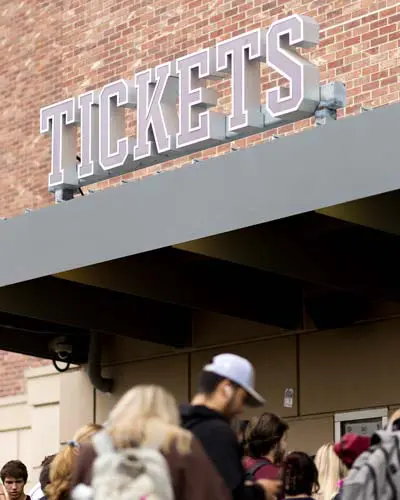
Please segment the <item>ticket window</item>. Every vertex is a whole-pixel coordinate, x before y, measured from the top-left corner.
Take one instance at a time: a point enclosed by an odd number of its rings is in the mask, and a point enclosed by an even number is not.
[[[371,436],[373,433],[382,429],[387,425],[388,419],[388,408],[380,408],[382,409],[365,410],[341,413],[335,414],[335,442],[339,441],[344,434],[349,433],[353,433],[361,435]]]

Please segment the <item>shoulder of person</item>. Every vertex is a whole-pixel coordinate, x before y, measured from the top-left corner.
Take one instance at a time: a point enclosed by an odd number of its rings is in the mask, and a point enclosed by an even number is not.
[[[72,472],[71,485],[71,489],[81,483],[88,485],[91,485],[92,471],[93,464],[97,456],[97,454],[92,444],[90,443],[86,443],[81,445],[79,452],[76,458]]]
[[[224,482],[214,465],[205,451],[201,443],[194,435],[191,442],[191,451],[186,455],[182,456],[182,463],[185,470],[184,474],[185,478],[185,489],[187,493],[184,497],[193,500],[203,500],[205,497],[208,500],[231,500],[231,495]]]
[[[200,465],[203,463],[209,464],[209,458],[200,440],[193,435],[191,436],[190,451],[185,454],[181,454],[178,450],[176,444],[172,443],[171,447],[168,453],[163,453],[167,461],[171,466],[188,469],[189,468],[202,466]]]
[[[94,461],[97,456],[97,455],[96,451],[92,443],[88,442],[81,445],[79,449],[78,460],[81,463],[91,462]]]
[[[237,444],[237,438],[235,433],[233,429],[230,424],[226,421],[221,419],[209,419],[205,420],[198,425],[198,430],[200,434],[204,432],[208,434],[213,433],[212,436],[219,441],[223,440],[226,441],[231,441]]]

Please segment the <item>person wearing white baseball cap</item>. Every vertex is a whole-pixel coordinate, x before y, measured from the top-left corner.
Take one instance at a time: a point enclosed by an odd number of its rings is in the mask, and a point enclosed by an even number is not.
[[[232,419],[243,411],[245,406],[260,407],[264,405],[265,400],[255,389],[255,375],[253,365],[246,359],[234,354],[226,353],[215,356],[210,363],[203,367],[198,382],[197,392],[190,405],[180,405],[182,426],[192,432],[200,441],[209,457],[231,491],[233,500],[263,500],[275,497],[279,492],[282,482],[271,480],[260,480],[252,484],[245,483],[245,473],[242,462],[243,452],[231,424]]]

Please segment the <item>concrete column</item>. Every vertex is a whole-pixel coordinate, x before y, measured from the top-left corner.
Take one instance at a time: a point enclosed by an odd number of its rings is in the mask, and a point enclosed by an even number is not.
[[[69,441],[73,436],[78,428],[89,423],[95,423],[94,404],[94,390],[86,374],[83,369],[77,368],[68,371],[60,375],[60,444],[62,445]]]
[[[40,368],[30,369],[25,372],[25,376],[27,380],[27,401],[29,408],[31,418],[30,427],[30,437],[28,434],[22,437],[21,443],[22,447],[21,452],[27,452],[30,447],[30,457],[31,463],[34,468],[31,472],[32,482],[37,480],[40,464],[45,456],[51,454],[58,452],[59,448],[60,422],[60,376],[53,366],[49,365]]]

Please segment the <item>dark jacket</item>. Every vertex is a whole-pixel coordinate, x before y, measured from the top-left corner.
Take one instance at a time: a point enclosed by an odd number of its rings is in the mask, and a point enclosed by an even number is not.
[[[243,453],[242,448],[239,444],[235,433],[231,427],[229,421],[221,414],[204,406],[181,405],[180,409],[181,413],[182,426],[193,433],[201,443],[204,449],[224,480],[226,485],[232,493],[233,500],[264,500],[265,496],[263,488],[258,485],[245,485],[244,480],[245,471],[242,462]]]
[[[193,438],[191,454],[181,455],[173,445],[170,452],[164,454],[170,470],[173,490],[175,500],[231,500],[231,496],[223,481],[215,469],[197,440]],[[91,444],[84,444],[81,447],[74,466],[71,484],[71,490],[80,483],[90,485],[92,480],[92,467],[97,455]]]

